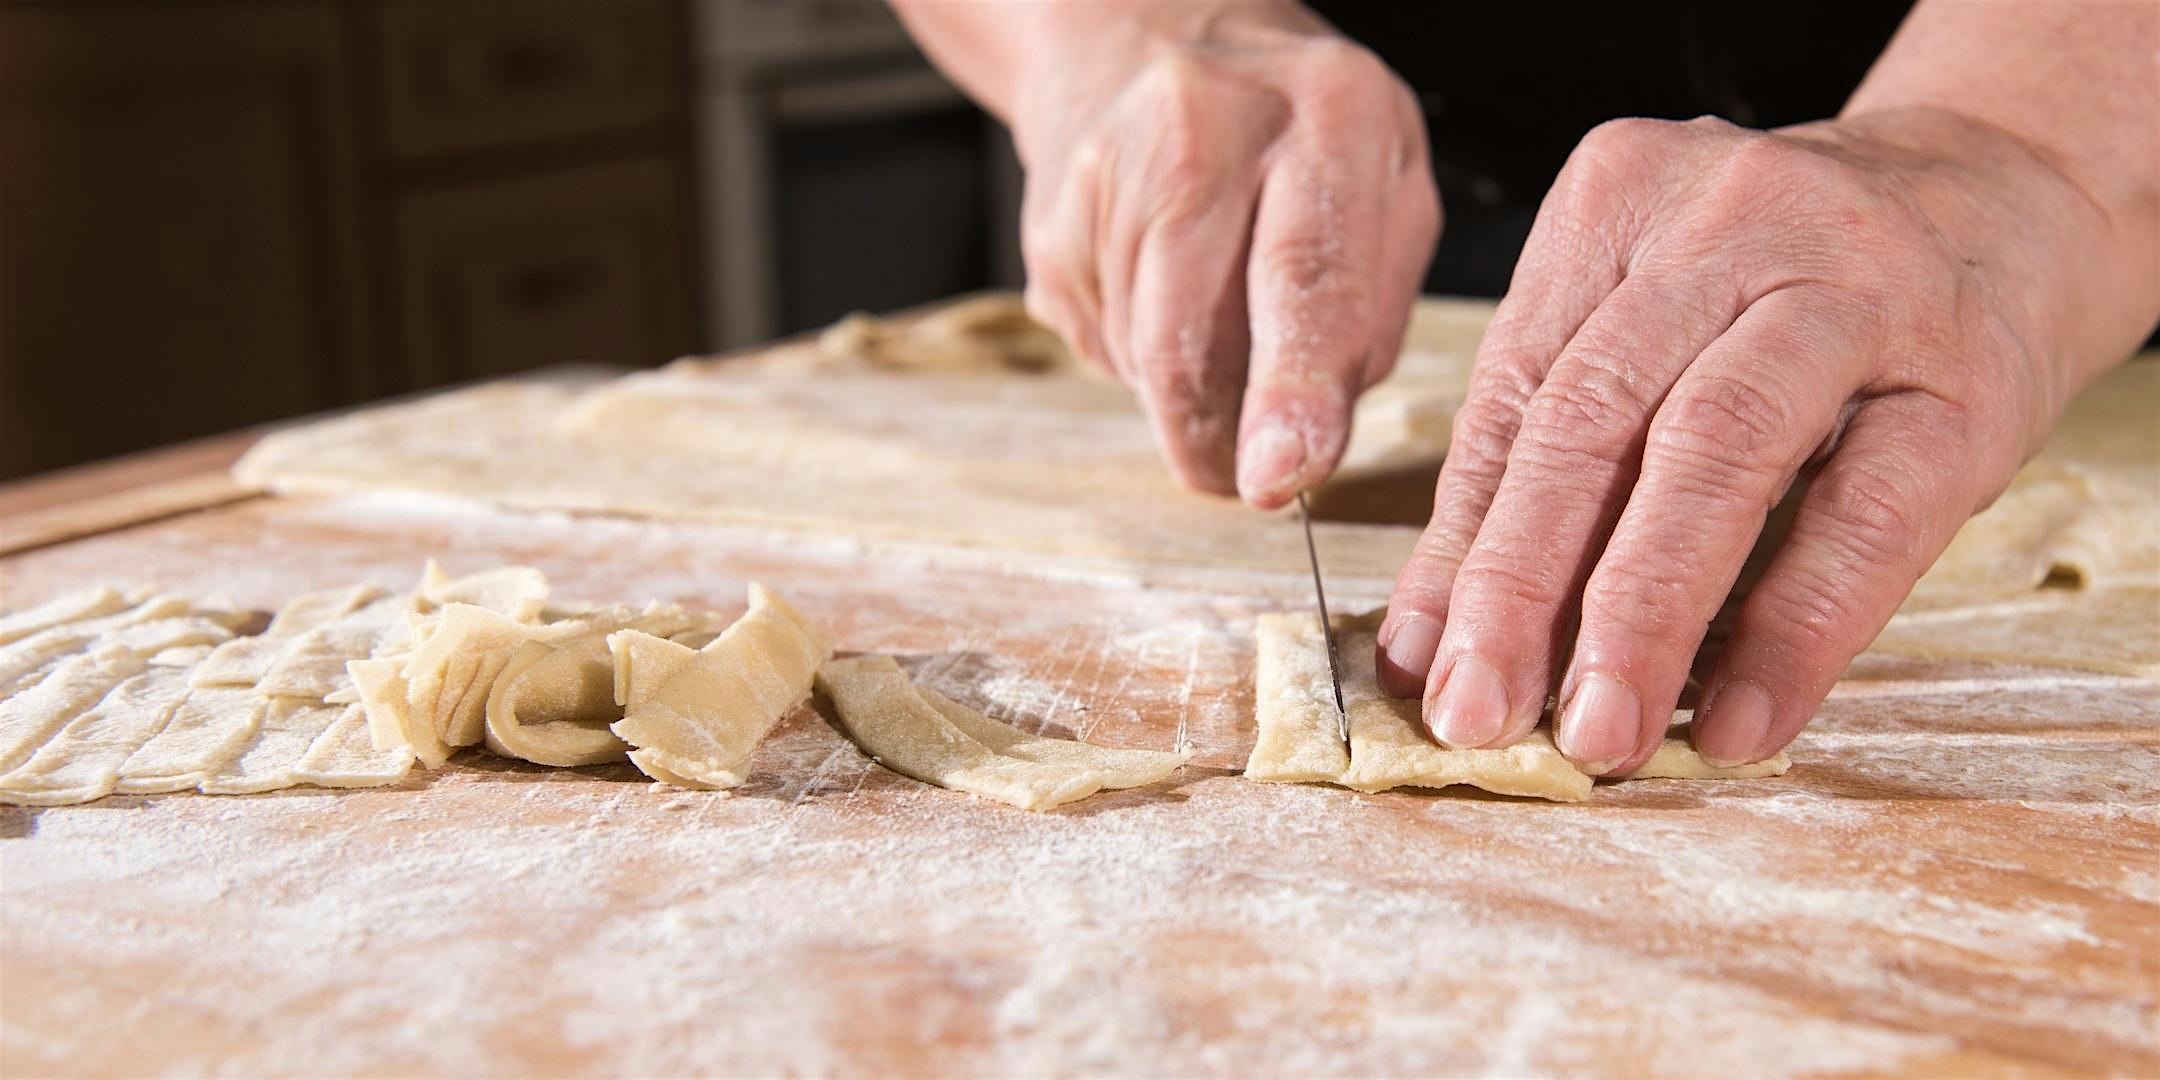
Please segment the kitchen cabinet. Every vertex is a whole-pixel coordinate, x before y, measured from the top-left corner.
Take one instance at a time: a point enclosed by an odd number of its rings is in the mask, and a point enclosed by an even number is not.
[[[647,365],[693,350],[697,343],[684,11],[678,0],[269,0],[251,3],[79,2],[0,7],[0,478],[396,393],[567,361]]]

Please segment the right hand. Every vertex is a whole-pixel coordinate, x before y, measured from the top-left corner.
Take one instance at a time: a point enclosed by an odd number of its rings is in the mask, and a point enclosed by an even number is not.
[[[1073,5],[1067,44],[1021,82],[1010,118],[1026,173],[1022,234],[1029,311],[1133,389],[1152,421],[1168,466],[1184,484],[1272,509],[1328,477],[1345,449],[1354,398],[1391,369],[1440,228],[1439,199],[1430,173],[1421,113],[1408,87],[1377,58],[1294,6],[1180,5],[1173,28],[1112,5]]]

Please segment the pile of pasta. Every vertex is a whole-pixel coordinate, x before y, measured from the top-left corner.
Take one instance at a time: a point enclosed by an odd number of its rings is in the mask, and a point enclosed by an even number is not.
[[[741,784],[749,754],[768,731],[808,696],[817,668],[833,654],[830,639],[779,597],[753,583],[747,613],[730,624],[668,604],[550,609],[548,579],[532,567],[506,566],[454,579],[431,561],[409,594],[362,585],[297,596],[267,621],[224,602],[97,587],[0,617],[0,801],[38,806],[85,802],[116,793],[248,794],[295,786],[364,787],[398,784],[417,762],[432,769],[468,745],[542,764],[568,766],[627,760],[656,781],[681,787],[726,788]]]

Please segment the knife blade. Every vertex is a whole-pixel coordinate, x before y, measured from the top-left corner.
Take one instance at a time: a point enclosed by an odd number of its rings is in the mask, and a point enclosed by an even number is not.
[[[1342,691],[1336,644],[1329,616],[1306,495],[1301,490],[1296,497],[1307,550],[1334,698],[1338,711],[1338,723],[1339,733],[1347,748],[1349,741],[1348,719]]]

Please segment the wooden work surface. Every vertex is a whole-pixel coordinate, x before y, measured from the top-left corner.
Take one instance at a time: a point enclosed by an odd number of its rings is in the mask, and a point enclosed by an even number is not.
[[[1171,782],[1033,815],[913,783],[871,765],[813,709],[799,711],[760,749],[750,784],[730,794],[658,789],[626,767],[549,770],[470,753],[397,789],[123,798],[52,810],[0,808],[0,1074],[1291,1074],[1951,1075],[2160,1072],[2160,697],[2146,681],[2039,669],[1862,657],[1793,751],[1792,773],[1775,781],[1603,785],[1586,804],[1554,805],[1460,792],[1379,794],[1244,782],[1235,773],[1250,746],[1252,615],[1304,604],[1301,580],[1253,577],[1234,587],[1168,587],[1097,564],[791,536],[730,527],[507,512],[444,500],[368,497],[240,500],[0,557],[7,606],[96,582],[153,582],[268,607],[300,591],[360,580],[407,586],[428,556],[459,572],[511,561],[543,567],[563,597],[739,608],[747,580],[771,584],[834,632],[843,649],[895,652],[928,684],[1012,721],[1114,745],[1194,748],[1194,764]],[[1380,603],[1377,585],[1350,582],[1344,608]]]

